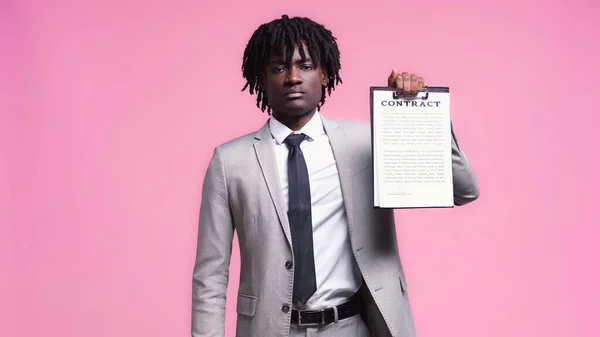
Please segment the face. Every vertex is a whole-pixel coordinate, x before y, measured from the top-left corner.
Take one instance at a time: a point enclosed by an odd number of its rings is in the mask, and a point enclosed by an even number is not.
[[[320,102],[322,93],[322,87],[327,84],[327,77],[323,70],[312,61],[304,42],[302,46],[307,59],[302,59],[297,46],[291,60],[284,60],[285,50],[282,52],[283,56],[272,55],[267,65],[264,84],[267,96],[274,116],[286,119],[300,117],[314,112]]]

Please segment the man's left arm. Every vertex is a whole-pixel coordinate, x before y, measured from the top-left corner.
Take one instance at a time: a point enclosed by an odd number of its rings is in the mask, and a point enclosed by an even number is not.
[[[461,206],[473,201],[479,197],[479,188],[473,171],[465,154],[459,146],[451,123],[452,161],[453,182],[454,198],[454,204],[457,206]]]

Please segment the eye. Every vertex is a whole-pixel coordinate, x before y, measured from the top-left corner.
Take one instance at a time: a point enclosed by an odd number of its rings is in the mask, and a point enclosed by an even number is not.
[[[310,64],[305,64],[300,67],[302,71],[303,70],[312,70],[313,68],[314,67]]]
[[[285,70],[285,68],[280,66],[276,67],[272,67],[271,70],[274,73],[279,73]]]

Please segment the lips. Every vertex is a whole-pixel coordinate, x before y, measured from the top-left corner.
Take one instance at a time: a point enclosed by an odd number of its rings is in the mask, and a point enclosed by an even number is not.
[[[304,92],[300,90],[290,90],[285,93],[285,97],[292,98],[296,98],[300,97],[304,95]]]

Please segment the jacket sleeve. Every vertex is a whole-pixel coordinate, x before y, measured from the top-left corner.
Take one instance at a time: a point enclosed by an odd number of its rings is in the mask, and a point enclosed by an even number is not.
[[[224,330],[226,295],[229,273],[229,268],[234,230],[233,222],[229,205],[225,169],[221,149],[216,147],[206,172],[202,188],[202,198],[200,207],[199,218],[196,257],[193,272],[192,295],[192,316],[191,337],[224,337]]]
[[[473,171],[464,152],[459,147],[453,128],[451,126],[452,141],[452,160],[453,178],[454,204],[457,206],[461,206],[476,200],[479,196],[479,188]]]

